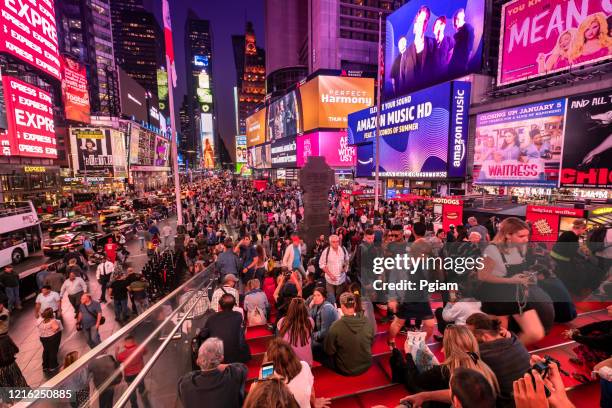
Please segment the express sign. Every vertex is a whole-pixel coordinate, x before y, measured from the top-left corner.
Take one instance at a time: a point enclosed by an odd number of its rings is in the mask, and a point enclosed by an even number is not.
[[[3,76],[2,79],[6,101],[8,128],[8,139],[2,141],[3,153],[9,151],[4,144],[9,144],[10,152],[12,156],[21,156],[57,159],[57,152],[53,113],[53,103],[51,95],[41,89],[9,76]]]
[[[58,43],[53,0],[41,0],[37,1],[27,0],[0,0],[0,52],[6,52],[20,59],[58,79],[61,79],[60,61],[58,50]]]

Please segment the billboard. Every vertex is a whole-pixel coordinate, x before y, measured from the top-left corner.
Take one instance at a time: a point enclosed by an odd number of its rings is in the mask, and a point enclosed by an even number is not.
[[[370,177],[375,171],[375,148],[373,143],[366,143],[368,144],[357,145],[357,159],[355,177]]]
[[[156,141],[157,135],[154,133],[142,127],[132,123],[130,129],[130,136],[129,159],[130,166],[136,165],[140,167],[144,166],[148,166],[152,167],[155,166],[156,148]]]
[[[157,90],[159,101],[159,109],[167,115],[168,115],[169,106],[168,103],[168,75],[163,67],[157,70]]]
[[[566,71],[571,68],[606,60],[611,57],[610,46],[612,39],[610,35],[610,19],[612,8],[609,1],[595,0],[543,0],[539,1],[523,0],[516,0],[503,5],[502,10],[501,36],[497,80],[498,85],[505,85],[558,72]]]
[[[271,168],[293,168],[297,166],[297,150],[296,137],[287,137],[272,143],[270,148]]]
[[[236,151],[235,162],[238,163],[247,163],[247,140],[246,136],[242,135],[235,136],[235,147]]]
[[[351,167],[356,164],[357,152],[357,147],[348,145],[348,136],[346,131],[339,131],[337,132],[316,132],[299,136],[297,138],[297,167],[303,167],[306,163],[308,156],[323,156],[330,167]]]
[[[157,167],[169,167],[169,141],[162,137],[156,136],[155,154],[155,158],[154,165]]]
[[[266,169],[271,168],[271,153],[270,144],[265,144],[249,148],[247,158],[248,167],[255,169]]]
[[[6,104],[8,131],[6,139],[2,140],[3,155],[10,151],[10,155],[43,158],[57,158],[57,152],[55,128],[53,113],[53,102],[51,94],[39,88],[15,78],[8,76],[2,76],[2,80]],[[8,143],[10,149],[6,149]]]
[[[563,141],[565,105],[565,98],[532,104],[519,106],[503,110],[485,113],[477,115],[474,160],[474,184],[497,185],[557,187]]]
[[[258,145],[266,142],[266,116],[267,110],[268,109],[264,108],[246,118],[246,126],[247,146],[249,147]]]
[[[425,87],[461,77],[480,70],[482,62],[483,34],[485,5],[485,0],[423,0],[409,2],[387,17],[386,28],[385,63],[383,100],[395,98]]]
[[[5,102],[3,85],[2,81],[2,77],[1,68],[0,70],[0,129],[2,129],[6,130],[8,127],[7,117],[6,106]]]
[[[61,79],[61,64],[58,49],[58,42],[54,6],[54,0],[35,1],[11,0],[3,0],[0,9],[0,52],[5,52],[19,59],[57,79]]]
[[[269,105],[267,111],[267,140],[273,142],[282,138],[296,135],[302,132],[302,127],[300,121],[300,114],[297,93],[296,91],[292,91],[276,100]]]
[[[201,143],[201,158],[202,168],[211,169],[215,167],[215,154],[214,152],[215,146],[213,128],[213,117],[212,113],[201,113],[200,127]]]
[[[468,110],[470,98],[470,84],[466,82],[454,81],[435,86],[382,104],[380,119],[380,174],[384,177],[430,178],[462,177],[465,175],[467,155]],[[349,145],[368,143],[375,139],[376,127],[376,108],[372,107],[349,115],[348,122],[348,141]],[[365,148],[358,157],[358,161],[369,161],[364,155]]]
[[[532,205],[528,205],[526,209],[526,221],[531,224],[531,234],[530,241],[535,242],[556,242],[561,233],[571,230],[573,220],[584,217],[584,210],[564,207],[538,206]]]
[[[303,131],[308,131],[320,128],[346,128],[348,114],[374,105],[374,78],[369,78],[326,76],[317,76],[299,88],[303,117]]]
[[[203,66],[200,72],[196,74],[196,94],[199,106],[200,112],[205,113],[212,113],[213,101],[213,97],[210,83],[211,79],[208,71],[209,69],[207,65]]]
[[[124,115],[132,116],[137,120],[143,122],[147,122],[147,102],[145,89],[133,79],[121,68],[117,67],[119,80],[121,111]]]
[[[70,135],[73,166],[77,174],[90,176],[107,177],[112,177],[115,163],[113,153],[110,128],[77,128],[73,127],[68,130]]]
[[[62,95],[65,108],[66,119],[84,123],[90,123],[90,104],[87,83],[87,75],[85,66],[70,58],[64,56],[62,59],[63,72],[62,89]]]
[[[589,187],[608,188],[612,187],[612,90],[568,98],[565,131],[562,166],[560,180],[560,185],[566,187]]]

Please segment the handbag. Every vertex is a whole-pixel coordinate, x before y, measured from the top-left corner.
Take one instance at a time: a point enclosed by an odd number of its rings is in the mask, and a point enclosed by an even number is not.
[[[422,373],[430,369],[434,366],[440,364],[436,357],[431,351],[425,342],[427,334],[426,332],[412,332],[408,331],[406,341],[404,346],[406,354],[410,354],[411,355],[419,373]]]
[[[259,307],[256,307],[252,310],[248,311],[247,315],[248,327],[263,325],[267,323],[267,320],[265,314]]]
[[[89,310],[87,306],[83,304],[83,305],[86,310],[90,315],[92,317],[97,320],[97,316],[96,316]],[[100,325],[103,325],[105,322],[105,317],[103,316],[101,316],[100,323]]]

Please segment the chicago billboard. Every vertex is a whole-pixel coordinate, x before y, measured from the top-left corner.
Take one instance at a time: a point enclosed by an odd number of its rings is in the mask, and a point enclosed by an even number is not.
[[[57,79],[61,79],[61,64],[58,49],[58,43],[54,5],[54,0],[35,1],[11,0],[2,0],[0,10],[0,52],[5,52],[52,76]]]
[[[577,67],[609,59],[611,55],[610,17],[612,13],[611,3],[607,0],[516,0],[503,5],[497,81],[498,85],[505,85],[553,73],[565,71],[572,67]]]
[[[247,146],[249,147],[258,145],[266,142],[266,113],[268,109],[264,108],[246,118],[246,128]]]
[[[321,156],[325,157],[326,163],[332,167],[353,167],[356,163],[357,147],[348,145],[348,136],[346,131],[339,131],[337,132],[316,132],[299,136],[297,139],[297,166],[302,167],[305,165],[309,156]]]
[[[612,89],[600,92],[568,98],[563,155],[560,183],[561,187],[591,187],[608,188],[612,187]]]
[[[3,76],[2,81],[4,90],[7,114],[8,133],[7,138],[3,140],[3,155],[10,151],[10,155],[43,158],[57,158],[56,138],[53,111],[53,101],[50,93],[20,80],[9,76]],[[9,144],[9,149],[5,149],[5,144]]]
[[[72,120],[85,123],[90,123],[90,106],[89,95],[87,85],[87,76],[85,66],[70,58],[66,57],[62,57],[63,74],[62,89],[62,95],[64,103],[66,119]]]
[[[384,177],[433,178],[461,177],[465,175],[467,155],[468,110],[470,98],[470,84],[462,81],[454,81],[435,86],[382,104],[380,119],[380,173]],[[368,143],[374,141],[376,130],[376,108],[372,107],[349,115],[348,122],[348,141],[349,145]],[[358,161],[370,161],[364,155],[365,150],[358,154]]]
[[[412,0],[387,17],[386,27],[385,63],[383,100],[392,99],[431,85],[458,78],[480,70],[482,62],[483,34],[485,5],[484,0],[425,0],[418,2]]]
[[[320,128],[347,128],[347,114],[372,106],[374,102],[374,78],[368,78],[327,76],[319,76],[312,79],[299,88],[303,117],[303,128],[305,132]]]
[[[565,102],[565,98],[532,104],[519,106],[508,109],[477,115],[474,162],[474,184],[496,185],[557,187],[558,176],[561,159],[561,149],[563,145]]]
[[[236,135],[235,138],[236,159],[235,162],[238,163],[247,163],[247,140],[246,136],[242,135]]]
[[[301,116],[299,108],[297,91],[292,91],[276,100],[269,105],[267,111],[267,140],[273,142],[282,138],[296,135],[302,132],[302,126],[300,120]]]
[[[297,146],[295,137],[287,137],[279,141],[273,142],[270,147],[271,168],[293,168],[297,166]]]

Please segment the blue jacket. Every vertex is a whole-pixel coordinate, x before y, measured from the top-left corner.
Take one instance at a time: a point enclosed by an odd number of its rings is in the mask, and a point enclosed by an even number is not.
[[[338,313],[336,308],[330,303],[326,301],[320,305],[314,305],[309,311],[310,317],[314,320],[315,324],[314,330],[312,335],[312,339],[317,342],[322,342],[331,326],[338,318]]]

